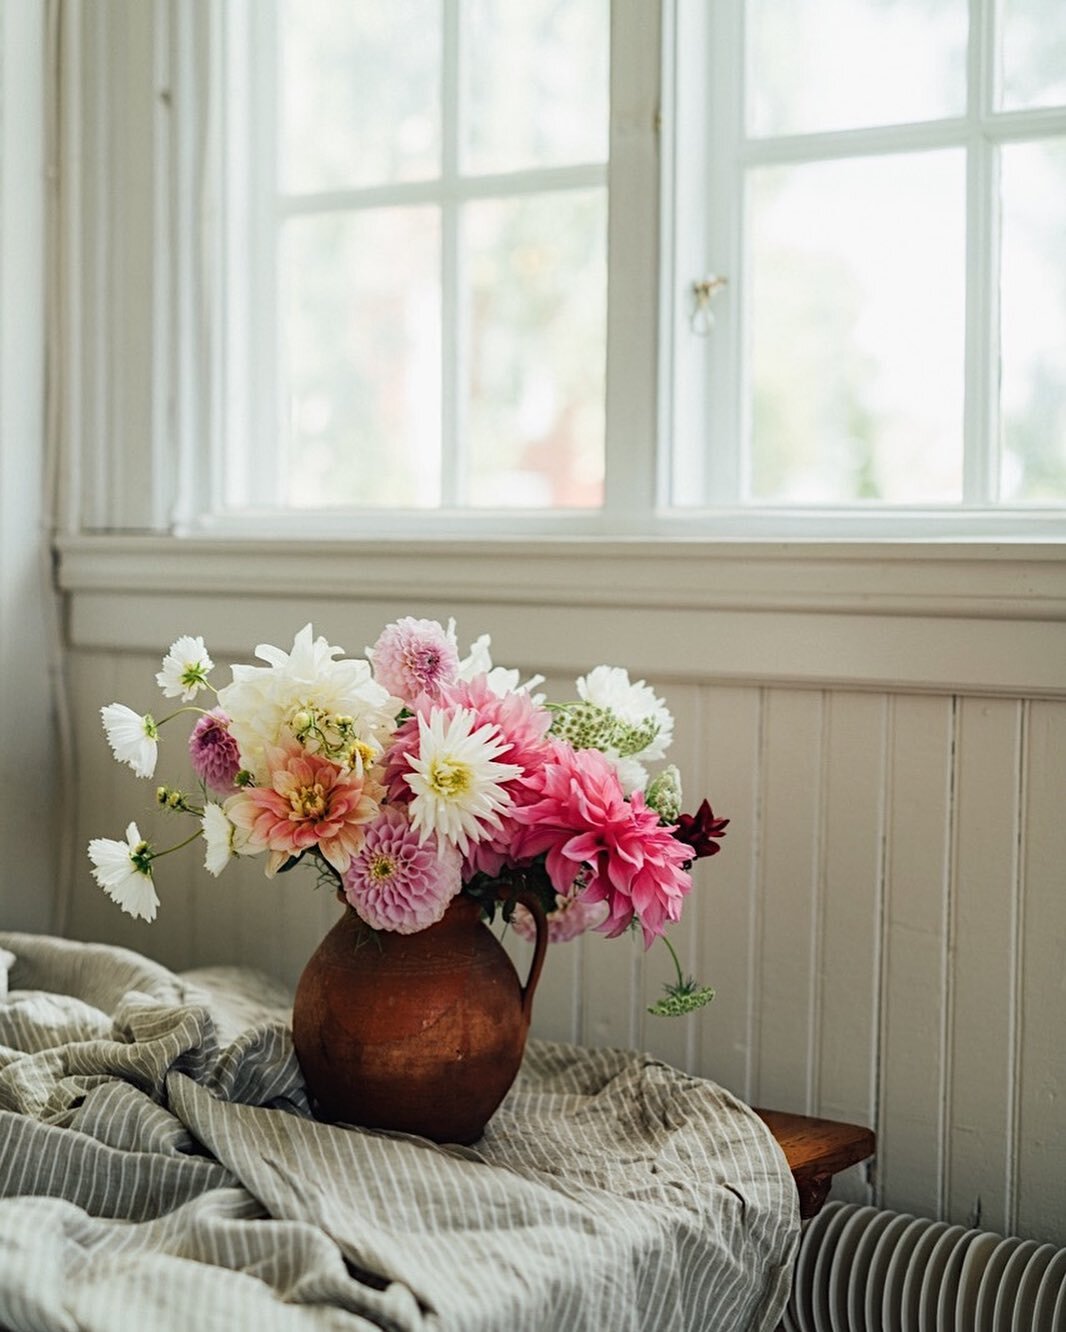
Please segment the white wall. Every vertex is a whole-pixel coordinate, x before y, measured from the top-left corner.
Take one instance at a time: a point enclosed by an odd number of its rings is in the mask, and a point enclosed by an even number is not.
[[[43,133],[44,7],[35,0],[6,0],[0,7],[0,866],[0,922],[7,928],[44,929],[52,919],[57,843],[62,834],[63,814],[49,675],[48,634],[50,591],[42,504],[44,443],[44,202]]]
[[[552,950],[535,1006],[535,1030],[556,1039],[641,1046],[732,1088],[749,1101],[873,1124],[880,1138],[873,1198],[888,1206],[1066,1242],[1066,892],[1066,820],[1066,584],[1062,553],[926,550],[923,563],[901,550],[753,549],[499,544],[487,558],[460,544],[391,553],[375,547],[294,548],[86,537],[63,545],[82,774],[77,839],[120,834],[131,816],[150,826],[153,789],[110,760],[96,710],[114,698],[141,709],[155,706],[157,661],[175,634],[203,632],[217,663],[248,660],[257,641],[286,645],[305,620],[357,655],[389,618],[402,613],[457,616],[462,636],[491,631],[498,661],[546,672],[554,696],[570,696],[575,675],[600,661],[629,665],[663,690],[678,719],[674,751],[693,805],[704,791],[732,822],[722,854],[699,867],[697,888],[675,937],[688,966],[719,991],[713,1006],[692,1020],[670,1022],[643,1014],[667,973],[666,952],[593,937]],[[211,880],[195,851],[156,865],[162,913],[153,927],[124,918],[81,868],[72,889],[74,935],[120,941],[177,967],[211,961],[249,961],[293,982],[337,909],[298,874],[267,883],[255,862]],[[183,774],[182,732],[164,751],[160,777]],[[843,1186],[847,1197],[868,1196],[859,1173]]]

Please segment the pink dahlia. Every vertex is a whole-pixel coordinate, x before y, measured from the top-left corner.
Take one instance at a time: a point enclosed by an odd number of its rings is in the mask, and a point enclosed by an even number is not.
[[[567,898],[578,873],[585,866],[588,881],[578,895],[584,903],[606,902],[607,915],[600,929],[611,937],[620,934],[637,917],[647,946],[664,931],[667,922],[678,920],[692,880],[683,867],[691,857],[690,849],[674,839],[672,828],[660,825],[658,813],[646,807],[641,791],[626,800],[613,765],[597,750],[573,750],[565,744],[554,743],[552,759],[543,768],[539,798],[513,811],[514,822],[525,826],[515,851],[524,858],[546,852],[546,869],[557,892]]]
[[[229,718],[223,711],[217,709],[201,715],[192,731],[188,744],[189,755],[196,775],[206,786],[217,793],[227,794],[233,791],[234,780],[242,765],[238,746],[229,729]]]
[[[434,709],[442,709],[449,715],[452,708],[464,708],[475,715],[477,726],[491,725],[496,728],[502,745],[498,758],[521,769],[517,775],[499,784],[514,808],[535,799],[538,789],[534,780],[553,750],[547,736],[552,716],[524,691],[496,695],[484,674],[456,682],[445,690],[438,704],[426,694],[414,701],[414,715],[397,729],[385,761],[385,782],[390,802],[409,803],[413,794],[405,776],[413,770],[410,759],[419,755],[419,715],[427,718]],[[487,829],[485,839],[471,844],[463,867],[464,879],[479,871],[495,875],[511,856],[512,844],[519,831],[507,813],[502,813],[497,828]]]
[[[485,840],[471,845],[464,864],[464,879],[478,871],[495,876],[511,858],[515,840],[525,830],[514,822],[512,811],[538,797],[537,777],[551,755],[552,747],[547,735],[552,719],[547,710],[536,705],[528,692],[510,692],[501,696],[493,693],[484,674],[467,681],[459,681],[447,691],[447,701],[474,710],[480,724],[489,723],[496,726],[505,745],[499,756],[502,760],[520,767],[521,773],[501,785],[511,801],[511,812],[501,814],[499,828],[489,833]]]
[[[460,665],[455,643],[449,634],[435,621],[403,617],[383,630],[373,648],[368,650],[376,681],[394,695],[409,703],[424,693],[436,699],[446,687],[457,679]]]
[[[419,717],[427,719],[438,705],[428,694],[421,694],[409,704],[412,714],[396,728],[383,761],[384,770],[383,777],[387,800],[392,804],[407,804],[413,799],[413,791],[404,778],[414,770],[409,760],[418,756],[420,734]]]
[[[271,853],[267,874],[270,878],[287,859],[310,849],[317,849],[328,863],[342,875],[359,849],[365,837],[365,826],[377,816],[382,790],[370,776],[340,767],[295,745],[285,749],[268,747],[266,754],[270,783],[239,792],[226,801],[225,811],[232,823],[248,835],[244,851],[250,855],[266,849]]]
[[[370,927],[406,934],[420,931],[442,919],[445,909],[462,887],[460,852],[432,836],[423,843],[402,810],[387,806],[367,828],[363,844],[344,874],[345,897],[360,916]]]

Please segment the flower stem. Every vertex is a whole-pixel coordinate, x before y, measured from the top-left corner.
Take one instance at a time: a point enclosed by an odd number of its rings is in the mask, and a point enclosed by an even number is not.
[[[680,987],[684,985],[684,978],[678,955],[676,951],[665,933],[660,936],[663,942],[666,946],[673,960],[677,976],[677,983]]]
[[[201,832],[197,831],[182,841],[162,851],[152,851],[152,860],[158,859],[162,856],[178,851],[196,840],[201,836]]]
[[[201,715],[207,715],[207,710],[190,705],[187,705],[177,709],[173,712],[155,722],[156,727],[161,726],[183,713],[192,712]]]

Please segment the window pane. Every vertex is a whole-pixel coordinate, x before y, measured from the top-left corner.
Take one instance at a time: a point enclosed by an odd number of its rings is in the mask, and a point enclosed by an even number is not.
[[[284,192],[324,191],[428,177],[439,173],[441,28],[440,5],[411,0],[282,0],[279,12],[279,49],[281,53],[280,182]]]
[[[1008,108],[1066,105],[1066,4],[1061,0],[1002,0],[1002,104]]]
[[[478,506],[587,507],[602,504],[604,465],[604,413],[606,322],[606,190],[596,189],[472,203],[463,211],[469,347],[466,438],[469,463],[469,501]]]
[[[967,0],[747,0],[748,61],[748,133],[759,136],[837,130],[963,115],[966,101]]]
[[[1001,389],[1002,497],[1008,501],[1062,501],[1066,496],[1066,212],[1066,139],[1007,146],[1002,151],[1003,209],[1001,315],[1002,359]]]
[[[824,503],[863,501],[939,502],[960,500],[963,421],[965,163],[962,149],[761,169],[752,173],[749,201],[751,224],[751,494],[758,499],[777,502]]]
[[[461,10],[464,82],[462,167],[467,172],[482,173],[607,161],[608,149],[609,0],[523,0],[519,3],[502,3],[498,0],[463,0]]]
[[[286,385],[287,443],[282,482],[283,502],[293,506],[428,506],[440,502],[440,367],[439,212],[435,207],[383,209],[358,213],[293,219],[284,226],[280,245],[283,379]]]

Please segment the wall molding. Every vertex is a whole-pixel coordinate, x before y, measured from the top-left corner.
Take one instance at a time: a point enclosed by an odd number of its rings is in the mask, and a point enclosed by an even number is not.
[[[491,628],[501,660],[563,671],[586,668],[610,649],[613,658],[661,678],[1024,696],[1066,697],[1066,544],[775,543],[566,540],[341,542],[226,541],[136,536],[80,536],[58,541],[58,582],[68,597],[71,646],[109,650],[155,651],[174,623],[178,632],[213,632],[218,647],[245,652],[265,626],[280,625],[282,636],[309,618],[324,626],[382,620],[398,613],[457,615],[462,631]],[[363,648],[339,637],[350,652]]]

